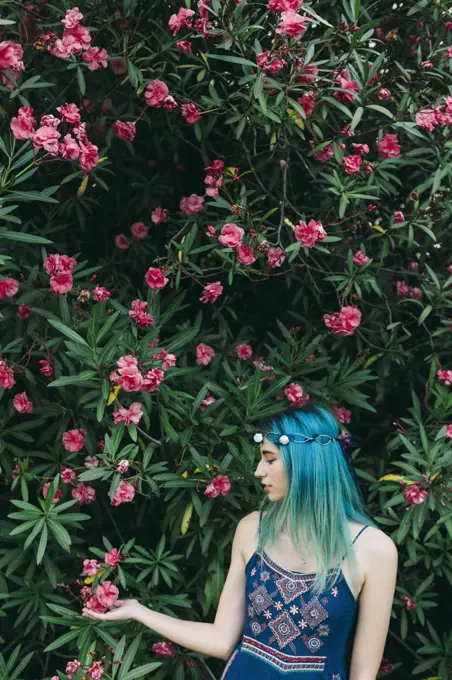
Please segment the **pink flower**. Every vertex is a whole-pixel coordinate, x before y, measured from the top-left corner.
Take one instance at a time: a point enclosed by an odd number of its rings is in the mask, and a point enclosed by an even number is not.
[[[223,292],[223,287],[218,280],[217,282],[210,283],[205,286],[203,290],[203,293],[200,299],[201,302],[205,303],[209,302],[214,303],[217,299]]]
[[[109,608],[111,608],[117,600],[119,596],[119,591],[117,587],[109,581],[104,581],[98,588],[96,593],[96,597],[102,606]]]
[[[400,156],[400,147],[397,138],[397,134],[383,134],[378,143],[378,149],[381,155],[386,158],[394,158]]]
[[[409,296],[413,299],[418,299],[422,297],[423,296],[423,292],[420,288],[416,287],[410,287],[409,292]]]
[[[344,167],[347,174],[353,174],[359,172],[362,161],[362,157],[358,153],[354,155],[349,155],[344,157],[343,162]]]
[[[311,63],[305,66],[301,63],[298,68],[298,70],[301,74],[298,77],[298,81],[301,83],[309,83],[314,82],[317,78],[319,72],[318,65]]]
[[[304,405],[309,399],[309,394],[304,394],[304,390],[300,384],[293,382],[289,384],[289,386],[284,389],[284,393],[287,399],[291,402],[298,406]]]
[[[349,306],[342,307],[340,312],[335,312],[333,315],[325,314],[323,316],[326,326],[332,330],[334,334],[341,336],[348,336],[353,335],[356,329],[360,325],[362,313],[356,306],[351,305]]]
[[[13,387],[15,383],[15,379],[13,375],[13,371],[12,368],[7,366],[6,361],[0,358],[0,389],[9,389]]]
[[[41,117],[40,122],[40,126],[46,126],[51,127],[58,128],[62,121],[61,119],[56,117],[52,114],[45,114]]]
[[[128,71],[126,58],[122,57],[118,57],[116,58],[112,58],[109,63],[111,69],[115,75],[123,75]]]
[[[401,211],[395,211],[393,215],[394,221],[396,223],[401,223],[405,222],[405,218],[403,212]]]
[[[417,604],[415,600],[406,595],[401,595],[401,599],[406,601],[406,608],[409,612],[410,611],[416,608]]]
[[[98,458],[95,456],[87,456],[84,461],[84,466],[88,468],[94,468],[98,467],[100,462]]]
[[[223,246],[228,247],[235,248],[241,244],[245,233],[243,229],[239,227],[234,223],[227,223],[222,227],[218,240]]]
[[[160,224],[168,221],[168,210],[164,209],[159,206],[158,206],[152,211],[151,215],[151,219],[154,224]]]
[[[118,566],[120,559],[120,554],[118,549],[114,548],[113,547],[110,551],[105,554],[104,561],[105,563],[114,568]]]
[[[18,317],[23,319],[27,318],[31,315],[32,311],[28,306],[21,304],[18,309],[17,316]]]
[[[139,221],[140,222],[136,222],[131,225],[131,230],[133,237],[137,240],[145,239],[148,234],[148,228],[144,223]]]
[[[81,169],[87,174],[91,172],[97,165],[99,160],[98,147],[94,145],[87,140],[82,142],[79,138],[80,148],[80,152],[81,150],[79,161]]]
[[[83,61],[88,64],[88,69],[91,71],[99,70],[101,68],[107,68],[108,62],[108,54],[106,50],[97,46],[91,46],[83,53],[82,57]]]
[[[182,115],[188,124],[192,124],[196,123],[201,117],[201,114],[198,108],[192,103],[182,104]]]
[[[80,148],[76,140],[69,133],[63,138],[63,142],[59,144],[59,152],[60,156],[64,159],[70,158],[72,161],[78,158],[80,154]]]
[[[196,355],[197,353],[196,364],[199,365],[205,365],[205,366],[209,364],[216,353],[212,347],[207,345],[203,343],[199,343],[196,348]]]
[[[216,402],[216,400],[212,395],[208,394],[204,400],[201,403],[200,407],[200,411],[204,411],[208,406]]]
[[[102,661],[94,661],[90,667],[88,671],[88,677],[94,680],[101,680],[105,673],[105,669]],[[116,586],[111,586],[114,588]]]
[[[110,505],[117,506],[124,503],[132,502],[135,494],[135,487],[131,484],[123,480],[122,479],[116,490],[115,495]]]
[[[391,95],[391,93],[389,89],[381,87],[377,91],[377,95],[378,99],[382,100],[386,100],[390,99]]]
[[[115,237],[115,244],[119,249],[124,250],[128,249],[130,246],[130,242],[128,238],[122,233]]]
[[[118,423],[123,422],[129,427],[132,423],[137,424],[139,423],[143,415],[143,411],[139,402],[133,402],[129,408],[129,409],[122,407],[116,410],[113,415],[115,424],[120,424]]]
[[[73,279],[72,274],[68,273],[63,273],[56,275],[52,275],[50,278],[50,288],[53,293],[57,295],[65,294],[71,290],[73,285]]]
[[[295,11],[299,10],[303,3],[303,0],[270,0],[266,6],[270,11],[275,12],[281,12],[289,10]]]
[[[217,497],[221,494],[221,495],[225,496],[229,493],[231,486],[228,476],[224,475],[217,475],[211,482],[207,487],[204,494],[211,498]]]
[[[238,345],[237,345],[235,349],[237,355],[239,359],[244,360],[250,359],[253,353],[253,351],[252,347],[248,344],[243,343]]]
[[[162,81],[157,79],[153,79],[147,86],[144,95],[147,106],[159,108],[163,106],[164,101],[169,92],[169,87]]]
[[[429,495],[427,491],[420,489],[415,483],[406,488],[404,493],[404,497],[410,505],[415,504],[420,504],[424,502]]]
[[[186,40],[176,41],[176,45],[181,51],[185,52],[190,53],[192,52],[192,47],[190,41]]]
[[[135,319],[138,326],[147,327],[154,324],[154,317],[148,313],[148,302],[137,299],[132,301],[131,305],[131,309],[129,311],[129,316]]]
[[[66,11],[65,16],[61,21],[67,29],[71,29],[77,26],[83,18],[83,14],[80,12],[78,7],[71,8]]]
[[[8,70],[13,69],[22,70],[23,66],[22,61],[23,53],[23,49],[21,45],[8,40],[0,42],[0,70]]]
[[[169,20],[168,25],[174,36],[178,33],[182,26],[186,26],[187,28],[191,28],[191,24],[193,15],[195,14],[194,10],[182,8],[180,8],[177,14],[172,14]]]
[[[77,262],[75,259],[70,257],[66,255],[52,254],[44,259],[43,265],[48,275],[57,275],[63,273],[71,273]]]
[[[354,254],[353,258],[353,262],[358,266],[362,266],[368,262],[369,258],[363,251],[359,250]]]
[[[306,19],[292,10],[287,10],[282,12],[281,17],[281,21],[276,29],[276,33],[289,37],[292,37],[297,40],[302,36],[306,29]]]
[[[156,655],[161,656],[165,656],[173,657],[177,656],[171,643],[163,642],[159,642],[152,645],[151,649]]]
[[[93,299],[98,302],[102,302],[110,298],[111,297],[111,293],[105,287],[98,285],[96,285],[93,291]]]
[[[77,478],[77,474],[75,470],[71,469],[72,468],[61,467],[60,472],[61,477],[63,482],[67,484],[72,482]]]
[[[122,122],[119,120],[117,120],[114,125],[115,132],[118,138],[123,141],[131,141],[135,138],[136,130],[136,122]]]
[[[56,504],[59,500],[62,494],[62,490],[59,488],[57,488],[54,496],[52,500],[52,504]],[[45,499],[49,488],[51,484],[51,482],[47,482],[43,487],[43,496]]]
[[[125,474],[128,470],[129,469],[130,463],[129,461],[124,459],[119,462],[117,466],[117,471],[122,474]]]
[[[156,368],[154,368],[147,372],[143,378],[142,391],[149,392],[154,392],[159,386],[163,380],[165,375],[163,370]]]
[[[353,101],[356,97],[359,90],[359,83],[352,79],[350,79],[346,69],[342,69],[335,79],[335,83],[343,90],[346,90],[346,92],[342,91],[336,91],[332,94],[338,101],[342,101],[348,103]]]
[[[97,560],[93,559],[86,559],[83,561],[83,565],[82,574],[89,576],[94,576],[101,568],[101,564]]]
[[[78,108],[75,103],[66,103],[66,104],[56,108],[64,120],[71,124],[75,124],[81,120],[81,116]]]
[[[190,215],[200,212],[204,207],[204,197],[195,194],[191,194],[191,196],[187,197],[183,196],[180,202],[180,208],[185,214]]]
[[[19,288],[19,282],[15,279],[11,277],[7,277],[6,279],[0,279],[0,300],[6,297],[11,298],[18,292]]]
[[[307,223],[301,219],[295,229],[295,239],[301,243],[303,247],[311,248],[318,242],[322,241],[327,235],[325,230],[321,221],[316,221],[312,219]]]
[[[351,411],[348,409],[334,405],[332,407],[337,419],[340,423],[342,423],[346,424],[351,422]]]
[[[320,162],[326,162],[332,158],[334,151],[333,145],[334,144],[330,143],[322,149],[317,152],[314,154],[314,158]]]
[[[88,504],[92,503],[95,499],[96,493],[94,488],[81,482],[79,482],[76,487],[72,489],[72,495],[73,499],[77,500],[81,504]]]
[[[270,267],[274,268],[279,267],[283,264],[286,258],[284,250],[280,248],[273,248],[273,247],[268,250],[267,257],[267,263]]]
[[[33,116],[33,109],[26,107],[21,107],[18,112],[18,116],[12,118],[10,126],[15,138],[19,140],[23,140],[31,138],[35,132],[34,127],[36,125],[36,121]]]
[[[160,290],[164,288],[167,284],[169,279],[165,277],[163,272],[161,268],[150,267],[147,271],[145,275],[145,279],[148,286],[154,290]]]
[[[433,131],[437,126],[440,122],[437,114],[438,113],[436,109],[424,109],[416,113],[415,120],[417,125],[429,132]]]
[[[14,407],[18,413],[32,413],[33,409],[33,404],[28,398],[25,392],[23,392],[15,395],[12,401]]]
[[[60,138],[61,134],[59,131],[52,127],[42,126],[31,137],[34,148],[42,148],[51,155],[54,156],[58,155],[59,149],[58,139]]]
[[[65,672],[68,677],[68,680],[72,680],[74,676],[77,672],[81,665],[77,660],[73,660],[75,661],[68,662],[66,666]]]
[[[63,35],[60,45],[58,40],[56,41],[55,48],[55,52],[61,49],[70,55],[86,50],[90,47],[91,41],[91,37],[89,28],[79,24],[71,28],[64,28]],[[58,53],[57,56],[61,56]]]
[[[252,264],[256,261],[256,257],[254,256],[254,252],[252,247],[247,245],[239,245],[236,250],[237,260],[239,263],[245,266],[248,266]]]
[[[367,144],[359,143],[352,143],[352,147],[359,153],[363,154],[364,153],[369,153],[369,147]]]
[[[66,450],[72,452],[78,452],[84,447],[85,443],[85,437],[88,432],[84,429],[73,429],[63,433],[62,440],[63,445]]]
[[[39,362],[41,366],[40,370],[40,374],[41,373],[47,377],[51,377],[53,374],[53,367],[49,361],[45,360],[40,360]]]

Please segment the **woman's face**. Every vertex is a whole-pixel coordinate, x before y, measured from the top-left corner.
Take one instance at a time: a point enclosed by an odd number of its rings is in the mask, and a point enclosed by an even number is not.
[[[288,488],[288,481],[286,473],[284,469],[279,447],[269,441],[265,438],[260,445],[260,452],[261,458],[254,475],[259,479],[262,485],[265,485],[264,492],[268,494],[268,499],[272,502],[281,501],[286,495]]]

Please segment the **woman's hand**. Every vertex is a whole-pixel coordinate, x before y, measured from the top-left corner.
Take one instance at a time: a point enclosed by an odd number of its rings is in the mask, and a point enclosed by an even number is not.
[[[139,610],[144,608],[136,599],[130,599],[128,600],[117,600],[113,606],[114,608],[107,612],[103,613],[96,612],[84,607],[82,611],[82,615],[95,620],[104,621],[111,621],[132,620],[136,619]]]

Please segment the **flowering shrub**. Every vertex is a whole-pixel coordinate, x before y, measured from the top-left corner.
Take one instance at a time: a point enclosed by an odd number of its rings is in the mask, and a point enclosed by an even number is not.
[[[212,617],[224,581],[235,520],[257,507],[259,488],[253,474],[256,459],[249,435],[258,419],[320,398],[335,411],[346,446],[351,432],[362,439],[352,456],[371,511],[399,546],[401,566],[387,647],[379,673],[405,679],[414,672],[446,680],[452,671],[451,634],[443,595],[451,581],[451,512],[452,366],[450,359],[452,264],[448,247],[452,100],[448,87],[452,61],[452,14],[437,2],[403,5],[317,2],[313,8],[299,0],[203,0],[181,3],[113,2],[59,7],[37,0],[21,5],[6,1],[0,22],[0,75],[2,84],[0,274],[0,459],[4,513],[1,525],[0,572],[4,677],[55,680],[143,677],[210,678],[216,662],[169,643],[135,624],[93,625],[79,615],[82,605],[103,612],[129,594],[159,611],[196,620]]]

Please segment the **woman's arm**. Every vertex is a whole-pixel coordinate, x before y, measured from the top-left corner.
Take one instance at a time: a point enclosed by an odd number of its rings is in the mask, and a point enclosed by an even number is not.
[[[245,567],[242,548],[249,535],[249,515],[239,522],[234,535],[230,568],[221,595],[214,622],[210,623],[187,621],[153,611],[135,600],[123,601],[118,608],[104,614],[97,614],[84,609],[84,615],[101,621],[135,619],[170,641],[194,651],[210,656],[226,660],[241,637],[245,618]]]
[[[350,671],[350,680],[376,680],[377,674],[380,667],[389,625],[396,583],[398,556],[397,549],[392,539],[380,531],[369,531],[366,541],[366,545],[362,545],[364,562],[366,566],[365,581],[360,594],[357,625],[354,640]]]

